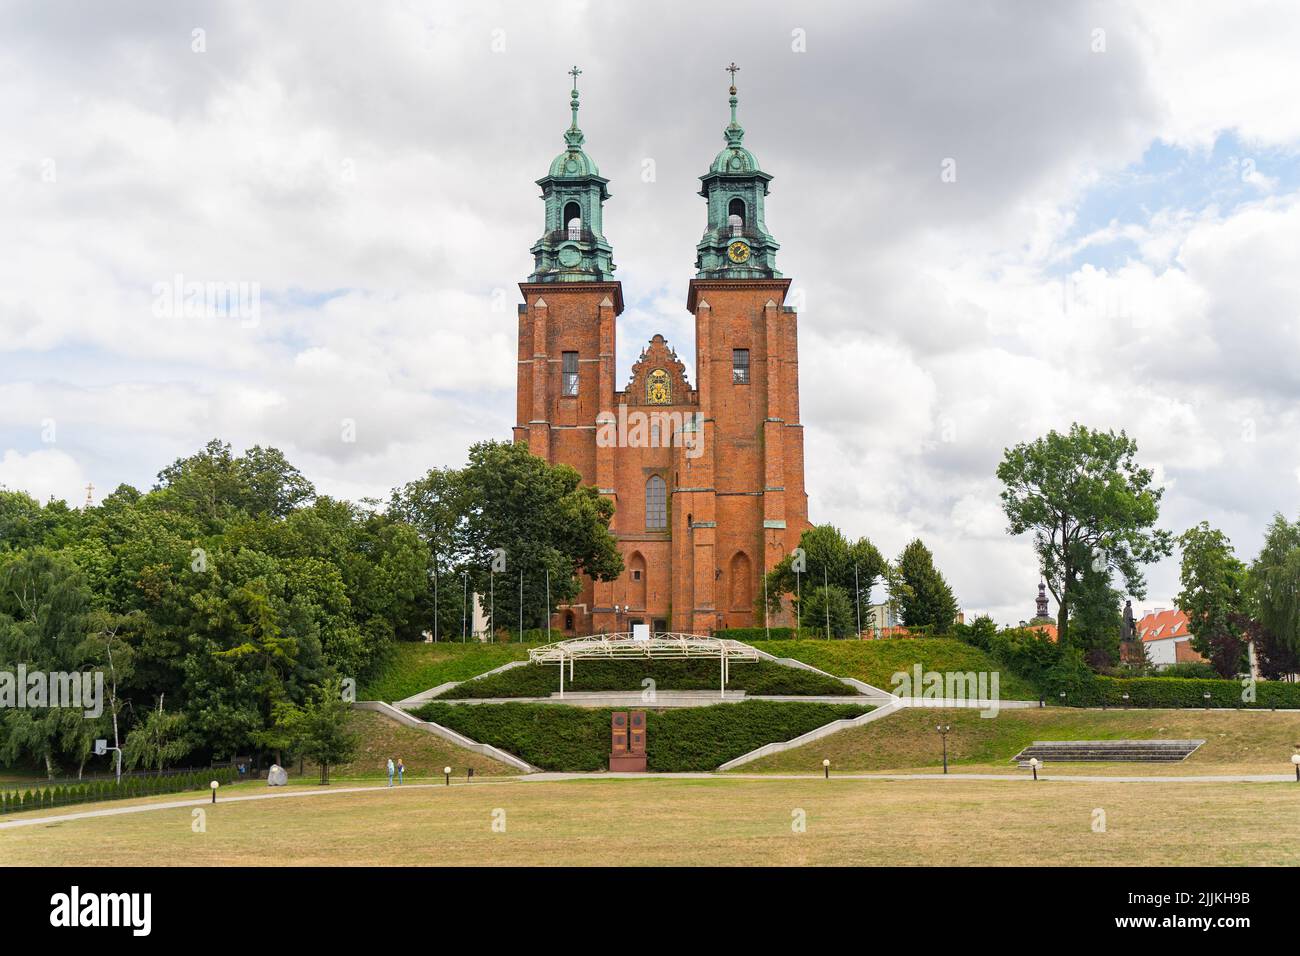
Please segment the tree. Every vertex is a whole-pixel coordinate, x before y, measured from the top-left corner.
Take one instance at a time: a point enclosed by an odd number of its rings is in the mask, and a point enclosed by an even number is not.
[[[890,596],[898,606],[903,624],[910,628],[928,628],[938,635],[950,633],[958,611],[958,605],[951,589],[942,575],[934,566],[932,554],[920,539],[915,539],[904,548],[895,566],[895,572],[890,583]]]
[[[357,737],[346,728],[351,707],[342,697],[340,684],[335,682],[324,686],[314,698],[301,707],[288,704],[282,705],[277,712],[277,724],[284,730],[294,749],[317,764],[320,769],[320,784],[329,784],[329,766],[350,760],[357,749]]]
[[[1178,539],[1182,549],[1180,576],[1181,589],[1174,601],[1188,618],[1192,647],[1207,658],[1221,677],[1233,677],[1240,673],[1248,635],[1243,626],[1246,622],[1245,599],[1246,566],[1234,555],[1230,540],[1225,534],[1204,521],[1185,532]]]
[[[1275,514],[1267,530],[1263,547],[1251,566],[1249,573],[1249,589],[1259,623],[1270,632],[1279,646],[1294,655],[1300,655],[1300,520],[1292,524],[1279,514]]]
[[[1127,592],[1137,597],[1145,596],[1145,580],[1140,567],[1172,552],[1172,534],[1155,528],[1163,490],[1153,486],[1153,472],[1136,463],[1137,446],[1124,432],[1096,431],[1076,423],[1063,435],[1053,430],[1042,438],[1007,449],[996,473],[1004,487],[1000,496],[1013,536],[1032,531],[1043,577],[1058,603],[1058,639],[1068,643],[1070,611],[1085,564],[1098,572],[1110,568],[1123,576]]]
[[[551,465],[516,442],[481,442],[471,447],[467,466],[458,472],[451,487],[432,475],[410,493],[396,492],[402,511],[420,528],[440,539],[445,534],[450,538],[454,572],[466,575],[469,592],[495,596],[496,627],[513,627],[519,619],[520,571],[523,575],[525,624],[544,624],[549,572],[550,606],[572,600],[581,590],[580,575],[603,581],[615,580],[623,571],[623,559],[609,528],[615,505],[592,486],[582,484],[578,471],[567,465]],[[452,507],[462,512],[448,533]]]
[[[1072,592],[1071,629],[1071,644],[1081,652],[1085,661],[1095,669],[1110,668],[1119,662],[1123,623],[1120,592],[1112,586],[1110,568],[1095,569],[1089,561],[1081,565],[1079,579]]]
[[[823,586],[819,585],[804,593],[804,626],[822,635],[829,627],[829,636],[837,639],[850,637],[856,633],[856,615],[850,596],[844,589],[836,585]]]
[[[855,628],[860,612],[869,604],[872,587],[886,572],[888,565],[878,549],[865,537],[852,542],[838,529],[829,524],[812,527],[802,532],[798,551],[789,553],[766,574],[767,613],[779,612],[784,600],[789,597],[800,624],[811,627],[824,626],[824,618],[814,616],[807,604],[812,590],[824,585],[838,587],[848,598]],[[763,597],[761,593],[756,600],[758,615],[764,614]],[[806,604],[799,607],[801,595]]]
[[[129,768],[140,766],[153,769],[160,773],[168,763],[175,761],[188,754],[191,748],[184,735],[185,721],[181,713],[169,713],[165,711],[163,698],[160,694],[156,708],[150,710],[144,720],[128,735],[122,757]]]
[[[83,653],[91,594],[84,576],[69,558],[43,548],[0,554],[0,669],[14,674],[21,663],[29,673],[41,672],[47,675],[76,673],[86,662]],[[29,699],[29,707],[0,707],[0,758],[9,764],[25,756],[42,763],[48,778],[54,779],[62,752],[70,746],[75,750],[87,727],[83,711],[69,706],[42,706]],[[15,686],[14,692],[25,694],[29,688]]]

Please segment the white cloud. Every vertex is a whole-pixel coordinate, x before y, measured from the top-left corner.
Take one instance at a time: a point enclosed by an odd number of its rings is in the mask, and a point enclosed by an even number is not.
[[[200,2],[157,11],[14,4],[0,15],[0,31],[24,39],[0,52],[6,75],[25,78],[0,90],[8,133],[0,181],[8,199],[0,250],[0,432],[8,483],[81,501],[84,483],[147,485],[161,466],[212,438],[277,445],[328,494],[379,495],[433,466],[460,462],[472,440],[508,437],[514,416],[517,290],[542,221],[536,186],[568,121],[566,68],[583,65],[582,126],[613,194],[604,216],[628,304],[618,331],[618,383],[652,333],[664,333],[694,376],[693,322],[683,303],[704,215],[697,179],[723,141],[726,58],[738,59],[745,140],[774,177],[766,220],[781,244],[780,266],[807,299],[799,322],[810,511],[896,554],[916,534],[932,546],[965,604],[1014,621],[1030,614],[1037,577],[1027,540],[1004,535],[992,475],[1004,447],[1076,421],[1128,429],[1167,484],[1165,523],[1177,531],[1205,516],[1221,523],[1248,555],[1273,509],[1295,514],[1300,278],[1291,261],[1300,242],[1300,203],[1274,168],[1238,171],[1253,188],[1247,205],[1116,209],[1078,230],[1086,199],[1161,142],[1203,150],[1230,129],[1253,151],[1294,154],[1300,146],[1300,109],[1289,84],[1300,15],[1284,6],[1078,4],[1067,9],[912,3],[801,9],[758,3],[739,21],[726,9],[679,7],[690,20],[580,2],[517,6],[285,4],[247,8]],[[259,321],[154,316],[152,287],[179,273],[191,280],[259,283]],[[1167,561],[1152,571],[1152,593],[1168,605],[1177,565]],[[58,421],[60,451],[43,448],[38,429],[46,417]],[[787,52],[792,26],[807,30],[808,53]],[[1136,250],[1124,263],[1098,258],[1119,242]],[[189,51],[193,25],[207,29],[207,53]],[[940,182],[939,162],[957,159],[957,183]],[[1091,52],[1096,27],[1106,29],[1106,52]]]

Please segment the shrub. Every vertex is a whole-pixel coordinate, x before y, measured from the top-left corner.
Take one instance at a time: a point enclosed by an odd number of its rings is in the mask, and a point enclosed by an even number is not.
[[[1221,679],[1218,673],[1209,662],[1191,661],[1184,661],[1173,664],[1159,672],[1160,677],[1202,679]]]
[[[872,708],[853,705],[758,701],[647,712],[647,768],[661,772],[713,770],[720,764],[773,741],[788,740],[837,719],[856,717]],[[502,748],[543,769],[562,771],[592,771],[607,768],[610,748],[610,709],[588,709],[546,704],[455,705],[433,702],[416,711],[416,716],[448,726],[476,740]]]
[[[1096,676],[1088,686],[1078,685],[1073,692],[1067,690],[1066,704],[1072,706],[1093,706],[1155,708],[1202,708],[1208,705],[1204,695],[1211,694],[1208,703],[1211,708],[1240,708],[1257,709],[1280,708],[1300,708],[1300,684],[1277,681],[1259,681],[1254,684],[1255,701],[1242,700],[1245,689],[1242,682],[1237,680],[1164,677],[1120,678]],[[1130,696],[1126,702],[1122,695],[1126,693]]]

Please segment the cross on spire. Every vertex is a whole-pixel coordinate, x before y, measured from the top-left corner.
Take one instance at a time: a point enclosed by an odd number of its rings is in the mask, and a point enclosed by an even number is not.
[[[573,77],[573,92],[577,93],[577,78],[582,72],[575,64],[568,73]]]
[[[730,92],[734,95],[736,91],[735,84],[735,75],[740,69],[733,61],[724,69],[731,74]]]

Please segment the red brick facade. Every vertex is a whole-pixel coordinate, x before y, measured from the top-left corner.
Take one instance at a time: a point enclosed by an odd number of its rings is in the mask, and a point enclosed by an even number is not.
[[[789,279],[695,279],[690,284],[687,306],[696,318],[696,387],[690,387],[681,364],[660,335],[651,340],[621,391],[615,382],[616,324],[623,307],[620,282],[521,283],[525,303],[519,309],[517,424],[513,438],[550,463],[568,463],[615,502],[613,529],[625,560],[625,573],[615,582],[587,582],[575,604],[557,609],[552,624],[567,636],[627,630],[638,621],[661,629],[707,634],[718,628],[763,625],[754,603],[761,596],[762,574],[796,546],[808,523],[799,404],[796,312],[783,306]],[[734,350],[748,350],[747,381],[732,368],[741,358]]]

